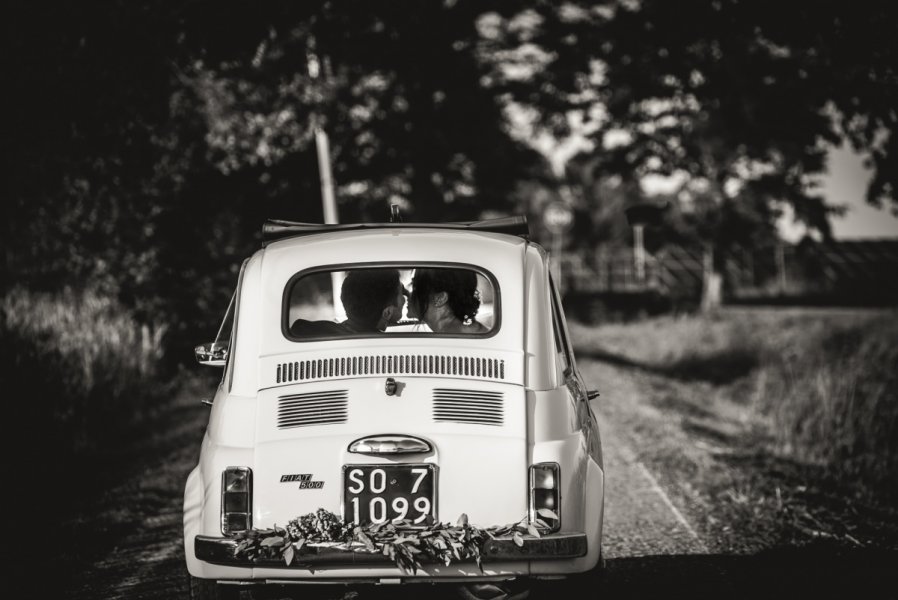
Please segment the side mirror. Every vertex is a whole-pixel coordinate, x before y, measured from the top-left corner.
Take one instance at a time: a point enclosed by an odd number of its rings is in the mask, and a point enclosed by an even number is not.
[[[229,350],[229,342],[212,342],[196,346],[194,350],[196,359],[200,364],[208,366],[221,367],[225,366]]]

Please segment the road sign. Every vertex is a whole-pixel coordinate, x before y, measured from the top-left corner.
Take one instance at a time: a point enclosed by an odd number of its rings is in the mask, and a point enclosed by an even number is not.
[[[545,207],[543,215],[543,221],[549,231],[555,234],[559,234],[569,230],[573,222],[573,213],[569,206],[561,202],[552,202]]]

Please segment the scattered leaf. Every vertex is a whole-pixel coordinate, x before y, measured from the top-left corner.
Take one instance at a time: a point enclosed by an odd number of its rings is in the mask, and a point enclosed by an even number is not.
[[[456,558],[456,559],[461,560],[461,556],[458,550],[462,548],[461,544],[457,543],[458,542],[454,542],[451,544],[452,552]]]
[[[545,508],[541,508],[537,510],[538,514],[543,517],[552,519],[557,520],[559,519],[558,515],[553,511],[549,509]]]
[[[513,539],[514,543],[519,547],[522,547],[524,544],[523,536],[519,533],[515,532]]]
[[[277,545],[282,545],[285,539],[280,536],[273,535],[264,539],[263,539],[260,545],[263,547],[269,547]]]
[[[358,535],[358,539],[362,542],[369,551],[375,551],[376,549],[374,544],[370,537],[366,533],[359,531]]]

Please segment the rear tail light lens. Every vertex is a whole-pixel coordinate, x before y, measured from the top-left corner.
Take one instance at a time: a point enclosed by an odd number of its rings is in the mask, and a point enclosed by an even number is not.
[[[246,467],[229,467],[222,473],[222,499],[221,503],[222,509],[221,523],[222,533],[226,535],[232,534],[249,529],[252,524],[251,520],[252,508],[252,470]]]
[[[247,530],[248,528],[248,514],[231,513],[227,513],[223,525],[223,533],[227,534],[231,534]]]
[[[548,525],[549,531],[557,531],[560,527],[560,516],[559,465],[555,463],[541,463],[530,466],[530,522],[534,524],[538,518]]]

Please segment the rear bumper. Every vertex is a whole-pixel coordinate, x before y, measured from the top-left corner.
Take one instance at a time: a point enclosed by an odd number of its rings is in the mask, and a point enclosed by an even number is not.
[[[369,567],[393,565],[393,561],[382,554],[325,547],[304,548],[302,554],[298,555],[291,566],[287,566],[283,560],[270,558],[262,559],[248,559],[236,556],[237,539],[196,535],[194,542],[195,555],[198,560],[216,565],[236,567],[257,567],[295,569],[307,569],[311,567]],[[491,539],[484,545],[482,562],[496,562],[573,559],[587,555],[587,535],[580,533],[559,533],[546,535],[540,538],[524,538],[522,546],[516,545],[511,537]]]

